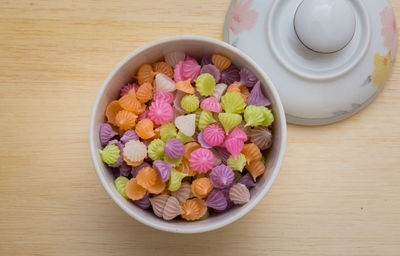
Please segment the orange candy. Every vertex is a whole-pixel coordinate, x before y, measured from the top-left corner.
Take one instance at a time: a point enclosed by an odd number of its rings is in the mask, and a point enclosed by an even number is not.
[[[204,215],[207,211],[207,207],[205,201],[201,199],[197,198],[193,198],[195,199],[190,199],[185,201],[182,205],[182,208],[184,212],[181,216],[183,218],[189,221],[192,221],[197,220],[204,216]]]
[[[146,189],[151,193],[155,194],[159,194],[165,190],[166,184],[160,180],[160,179],[157,173],[154,169],[149,167],[146,167],[141,169],[136,177],[138,184],[145,188]]]
[[[164,62],[157,62],[152,65],[152,66],[155,73],[162,73],[171,78],[172,78],[174,74],[174,70],[173,69],[168,63]]]
[[[116,125],[115,120],[116,115],[122,110],[124,109],[120,106],[119,101],[111,101],[107,106],[105,114],[108,122],[113,125]]]
[[[150,64],[144,64],[140,66],[137,72],[137,79],[139,84],[141,85],[145,83],[149,83],[152,84],[154,80],[154,77],[156,74],[153,70]]]
[[[184,154],[184,158],[189,159],[192,152],[197,149],[201,148],[201,145],[199,143],[195,142],[190,142],[184,145],[185,150]]]
[[[228,58],[220,54],[213,54],[212,57],[212,62],[221,72],[228,68],[231,64],[231,60]]]
[[[143,107],[142,104],[144,103],[140,103],[136,98],[136,94],[135,96],[134,90],[132,90],[129,93],[123,96],[119,99],[119,103],[122,108],[133,113],[137,115],[139,115]],[[133,93],[131,93],[132,91],[133,91]]]
[[[177,82],[175,85],[175,89],[182,91],[189,94],[193,94],[195,93],[195,89],[194,88],[191,84],[191,79],[187,79],[189,80],[181,81]]]
[[[247,100],[250,95],[250,93],[248,89],[245,85],[239,85],[239,82],[234,82],[227,88],[227,92],[235,92],[240,93],[245,102],[247,101]]]
[[[194,176],[196,173],[196,171],[195,171],[191,168],[190,163],[188,159],[184,157],[182,160],[181,164],[175,168],[179,171],[179,172],[187,174],[189,176]]]
[[[156,127],[158,128],[154,129],[154,132],[155,134],[153,139],[160,139],[161,138],[160,133],[160,127]]]
[[[262,156],[261,152],[257,145],[253,143],[249,143],[251,144],[245,144],[241,152],[241,153],[245,155],[246,159],[248,164],[253,161],[256,161],[261,160]]]
[[[143,198],[146,194],[146,189],[139,185],[136,178],[133,178],[127,182],[125,188],[125,192],[129,199],[130,198],[132,200],[138,200]]]
[[[204,198],[210,193],[213,188],[213,186],[209,178],[203,177],[204,178],[199,178],[194,180],[191,185],[191,190],[193,195],[199,198]]]
[[[146,103],[147,102],[153,98],[153,88],[152,84],[148,83],[145,83],[141,85],[136,93],[136,97],[138,101],[142,103]]]
[[[265,167],[262,161],[260,160],[256,160],[258,161],[253,161],[246,165],[246,168],[248,171],[252,176],[254,180],[255,182],[257,178],[258,177],[265,173]]]
[[[153,130],[154,129],[154,125],[151,119],[143,119],[138,122],[135,129],[136,134],[141,138],[145,140],[149,139],[155,136],[155,134]]]
[[[116,125],[122,129],[127,130],[128,130],[134,127],[136,123],[137,116],[134,114],[126,110],[122,110],[116,115],[115,120]]]

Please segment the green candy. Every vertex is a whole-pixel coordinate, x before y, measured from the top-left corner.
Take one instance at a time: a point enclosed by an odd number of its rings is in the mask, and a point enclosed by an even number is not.
[[[245,127],[249,126],[253,127],[262,126],[267,126],[271,125],[274,120],[274,118],[271,111],[267,108],[266,107],[250,105],[250,106],[246,107],[245,111],[244,112],[244,118],[246,123]]]
[[[200,115],[199,120],[198,126],[199,130],[203,130],[204,129],[209,125],[216,122],[216,121],[213,116],[212,112],[205,110],[203,110]]]
[[[208,73],[204,73],[204,74],[199,75],[197,79],[196,80],[196,88],[200,95],[205,96],[209,96],[214,92],[216,83],[215,79],[212,75]]]
[[[166,162],[175,166],[176,166],[180,165],[182,161],[182,157],[180,158],[173,159],[168,157],[168,156],[165,155],[163,159]]]
[[[239,181],[242,176],[241,172],[238,171],[234,171],[234,181],[237,182]]]
[[[229,92],[222,96],[221,99],[221,105],[225,112],[230,113],[236,113],[238,114],[243,113],[246,106],[246,104],[243,98],[239,93],[235,92]]]
[[[180,131],[179,131],[176,137],[176,139],[180,140],[183,144],[187,144],[186,143],[195,141],[193,137],[189,136],[188,136],[184,134]]]
[[[114,163],[117,162],[120,157],[120,151],[118,147],[118,146],[112,144],[107,146],[102,150],[99,149],[100,158],[101,158],[103,162],[109,165]]]
[[[176,138],[177,134],[177,130],[174,124],[173,124],[169,122],[162,125],[160,129],[160,134],[161,138],[165,143],[168,139],[172,138]]]
[[[178,171],[174,168],[173,169],[172,167],[170,176],[168,189],[173,192],[173,191],[177,191],[180,188],[181,184],[183,178],[187,176],[187,175]]]
[[[196,119],[195,123],[196,127],[198,127],[201,113],[202,113],[202,109],[198,109],[194,114],[196,115]]]
[[[220,113],[219,115],[218,113],[218,118],[225,130],[226,134],[228,134],[232,129],[240,124],[242,120],[242,116],[240,114],[228,113]]]
[[[196,111],[199,107],[200,102],[197,96],[193,95],[187,95],[183,97],[181,101],[181,105],[182,109],[183,109],[188,112],[192,112]]]
[[[129,180],[129,179],[123,176],[120,176],[114,180],[114,183],[116,188],[120,195],[127,199],[129,199],[128,198],[125,192],[125,188],[126,184]]]
[[[233,159],[235,158],[231,155],[228,159],[227,162],[228,167],[229,167],[233,170],[242,172],[244,167],[245,167],[246,163],[246,159],[244,155],[245,154],[240,153],[237,157],[237,159]]]
[[[165,142],[160,139],[155,139],[149,144],[148,149],[148,156],[153,160],[162,160],[165,155],[164,149],[165,143]]]

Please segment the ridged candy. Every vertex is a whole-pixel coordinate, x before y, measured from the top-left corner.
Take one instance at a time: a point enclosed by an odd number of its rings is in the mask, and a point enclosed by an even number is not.
[[[207,198],[206,203],[207,206],[217,211],[224,211],[227,207],[228,206],[227,201],[224,195],[221,191],[217,190],[213,190],[209,195]]]
[[[215,86],[215,89],[212,95],[214,97],[218,100],[220,100],[222,96],[226,91],[227,89],[227,85],[224,83],[220,83]]]
[[[167,182],[170,176],[171,170],[173,167],[173,165],[165,162],[161,160],[156,160],[153,162],[153,166],[156,171],[162,182]]]
[[[125,177],[121,176],[117,178],[114,181],[115,186],[119,194],[125,198],[128,199],[128,197],[125,192],[125,187],[126,185],[129,181],[130,180]]]
[[[149,118],[157,125],[161,125],[170,121],[173,119],[173,110],[171,106],[171,105],[164,101],[155,101],[154,103],[153,101],[149,109]]]
[[[180,204],[178,200],[174,197],[170,196],[166,202],[165,206],[164,207],[162,216],[164,220],[171,220],[180,215],[183,213],[184,213]]]
[[[137,183],[137,179],[135,178],[133,178],[127,182],[125,186],[125,192],[128,198],[132,200],[138,200],[144,197],[147,191],[145,191],[147,190]]]
[[[127,130],[121,138],[120,141],[125,144],[130,141],[133,140],[139,140],[139,138],[134,130]]]
[[[115,118],[115,122],[117,126],[121,128],[121,129],[128,130],[132,128],[136,125],[136,122],[137,116],[131,112],[130,112],[126,110],[119,111]]]
[[[194,150],[191,154],[190,159],[189,157],[190,165],[193,169],[194,170],[200,173],[205,173],[212,168],[215,160],[213,154],[210,150],[201,148],[200,149]]]
[[[120,106],[119,101],[111,101],[107,106],[105,114],[108,122],[114,125],[116,125],[115,120],[116,115],[122,110],[124,109]]]
[[[164,91],[160,90],[162,91],[157,91],[154,95],[154,101],[160,101],[162,100],[168,103],[168,104],[172,104],[175,98],[175,95],[173,93],[166,91]]]
[[[148,147],[148,156],[153,160],[159,160],[163,159],[165,154],[164,149],[165,144],[163,140],[159,139],[155,139],[151,141]]]
[[[160,134],[161,138],[165,143],[168,139],[172,138],[175,138],[177,135],[177,130],[174,124],[173,124],[169,122],[162,125],[160,129]]]
[[[234,113],[239,114],[244,112],[246,105],[244,100],[241,96],[241,94],[234,92],[228,92],[223,96],[221,98],[221,105],[224,110],[228,113]]]
[[[238,182],[239,183],[243,184],[249,189],[254,188],[256,184],[253,179],[250,173],[245,174],[243,177],[241,177]]]
[[[271,146],[272,142],[272,135],[270,130],[266,127],[263,127],[259,126],[261,127],[256,127],[252,129],[251,129],[249,133],[250,141],[254,143],[262,150],[268,149]]]
[[[236,160],[232,155],[228,158],[227,162],[228,168],[229,166],[232,170],[236,170],[242,172],[244,167],[246,164],[246,159],[244,155],[240,153],[237,157]]]
[[[131,166],[131,173],[134,179],[135,177],[136,179],[136,177],[140,170],[147,167],[151,167],[151,165],[147,162],[143,162],[139,165],[135,166]]]
[[[191,136],[187,136],[180,131],[179,131],[176,137],[176,139],[180,140],[183,144],[187,144],[186,143],[195,141],[193,137]]]
[[[173,67],[175,67],[176,64],[180,62],[178,61],[183,61],[185,59],[186,55],[184,52],[180,51],[172,51],[174,52],[166,53],[164,57],[166,62]]]
[[[147,193],[144,197],[138,200],[134,200],[133,203],[137,206],[142,209],[144,209],[144,210],[149,208],[151,204],[149,198],[150,200],[150,195],[148,194]]]
[[[200,144],[202,148],[211,149],[212,147],[212,146],[205,142],[203,135],[204,131],[201,131],[198,135],[197,140],[199,144]]]
[[[241,153],[245,155],[247,162],[248,165],[251,161],[256,161],[261,160],[262,155],[260,150],[258,146],[256,144],[252,143],[248,144],[245,144],[241,152]]]
[[[191,80],[189,79],[181,81],[180,81],[175,84],[175,89],[176,89],[182,92],[189,94],[193,94],[195,93],[195,89],[194,88],[191,84]]]
[[[196,82],[196,88],[200,95],[205,96],[210,96],[214,92],[216,83],[214,78],[211,74],[205,73],[197,77]]]
[[[187,58],[186,60],[178,62],[179,63],[175,65],[174,75],[174,79],[176,82],[183,81],[189,79],[190,79],[192,83],[199,75],[200,73],[200,66],[197,62],[197,61],[191,58]]]
[[[223,164],[220,165],[215,167],[214,167],[210,173],[210,179],[214,187],[222,189],[228,187],[233,183],[234,177],[234,173],[231,168]]]
[[[181,106],[184,110],[188,112],[192,112],[196,111],[199,107],[200,102],[197,96],[193,95],[187,95],[183,97],[181,101]]]
[[[223,129],[216,125],[210,125],[206,127],[203,132],[203,138],[206,143],[212,147],[222,145],[225,139],[225,133]]]
[[[247,86],[248,87],[252,87],[256,84],[258,80],[254,73],[247,68],[246,67],[242,67],[240,70],[239,74],[240,76],[240,84],[243,84]]]
[[[214,97],[208,97],[201,102],[200,107],[201,108],[208,111],[218,113],[222,112],[222,108],[220,104],[218,99]]]
[[[139,121],[136,126],[135,131],[138,136],[144,140],[146,140],[154,137],[155,135],[154,130],[154,126],[153,122],[149,119],[144,119],[140,121]]]
[[[191,185],[191,191],[193,195],[199,198],[205,198],[210,193],[213,188],[213,186],[209,178],[205,177],[202,178],[194,179]]]
[[[246,165],[246,168],[253,178],[255,182],[257,178],[265,173],[265,167],[264,163],[260,160],[256,161],[253,161]]]
[[[159,73],[161,73],[171,78],[173,77],[173,72],[174,74],[173,68],[166,62],[160,61],[162,62],[157,62],[153,64],[152,65],[153,71],[158,74]]]
[[[162,217],[165,205],[170,196],[165,194],[163,194],[150,198],[150,200],[154,214],[159,217]]]
[[[121,97],[127,94],[128,94],[131,89],[135,89],[139,87],[139,85],[135,83],[136,84],[133,84],[129,83],[125,85],[121,88],[120,93],[120,95]]]
[[[247,107],[246,108],[244,114],[244,118],[246,122],[246,126],[256,127],[259,126],[267,126],[271,125],[274,120],[273,114],[272,113],[268,108],[264,107],[260,107],[252,105],[251,105]]]
[[[218,116],[218,118],[224,128],[224,129],[227,135],[233,128],[234,128],[240,124],[242,120],[242,116],[240,114],[228,113],[219,113]]]
[[[152,84],[148,83],[143,83],[139,88],[136,93],[136,97],[138,101],[142,103],[146,103],[147,102],[153,98],[153,88]]]
[[[129,160],[135,162],[142,161],[147,155],[147,148],[145,144],[139,141],[133,140],[128,142],[127,142],[123,150],[124,157],[125,157]]]
[[[165,188],[166,184],[162,182],[157,173],[154,169],[149,167],[146,167],[141,169],[136,177],[137,183],[144,188],[150,192],[150,193],[157,194],[161,193]]]
[[[174,159],[182,157],[184,154],[185,149],[183,143],[177,139],[175,139],[171,138],[170,140],[169,138],[165,145],[164,150],[167,156],[170,158]]]
[[[197,149],[201,148],[200,144],[196,142],[190,142],[184,145],[185,149],[184,158],[189,159],[192,152]]]
[[[119,167],[121,166],[124,161],[123,159],[123,155],[122,153],[124,146],[119,140],[112,140],[108,142],[108,145],[116,145],[118,148],[120,152],[120,156],[118,160],[114,163],[113,164],[109,164],[109,166],[114,168]]]
[[[213,116],[212,112],[205,110],[203,110],[200,115],[199,120],[198,126],[199,130],[203,130],[204,129],[209,125],[215,123],[216,123],[216,121]]]
[[[234,203],[235,204],[240,204],[238,205],[246,204],[250,199],[250,195],[249,191],[245,185],[238,183],[236,184],[230,188],[229,192],[229,196],[230,198]]]
[[[101,158],[103,162],[109,165],[113,164],[118,161],[118,160],[120,157],[120,151],[117,145],[108,145],[102,150],[99,149],[100,158]]]
[[[221,73],[221,83],[227,84],[231,84],[235,82],[240,80],[239,70],[240,71],[235,65],[231,65],[230,67],[225,70]]]
[[[212,62],[221,72],[227,69],[231,64],[231,60],[225,56],[220,54],[213,54],[212,57]]]
[[[111,139],[117,135],[118,135],[112,128],[110,124],[106,123],[102,123],[100,126],[99,133],[100,141],[103,146],[107,144]]]
[[[197,173],[191,168],[189,160],[185,158],[182,158],[182,162],[176,167],[176,170],[187,175],[188,176],[193,176]]]
[[[156,74],[153,70],[150,64],[144,64],[140,66],[137,72],[137,79],[139,84],[149,83],[152,84],[154,79],[155,74]]]
[[[182,204],[182,208],[184,212],[184,213],[180,216],[186,220],[190,221],[194,221],[199,219],[204,216],[204,215],[207,211],[207,207],[205,201],[201,199],[197,198],[193,198],[195,199],[190,199],[186,201],[186,202]]]

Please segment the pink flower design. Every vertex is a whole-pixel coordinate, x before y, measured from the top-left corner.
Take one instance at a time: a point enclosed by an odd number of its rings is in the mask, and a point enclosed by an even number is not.
[[[392,49],[392,59],[394,59],[396,55],[397,47],[397,35],[398,37],[396,22],[394,14],[392,8],[388,7],[385,7],[380,13],[382,25],[381,35],[383,36],[384,40],[384,46]]]
[[[245,30],[251,30],[255,25],[257,21],[258,16],[258,12],[255,10],[250,10],[253,0],[234,0],[231,10],[229,18],[229,26],[233,33],[237,35],[238,34]]]

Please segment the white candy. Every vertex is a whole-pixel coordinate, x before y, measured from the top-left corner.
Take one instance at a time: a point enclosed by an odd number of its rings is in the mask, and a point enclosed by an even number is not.
[[[175,125],[179,130],[180,131],[187,136],[193,136],[195,132],[195,127],[196,115],[194,114],[188,114],[190,115],[185,115],[176,117],[175,121]]]
[[[184,52],[176,51],[168,53],[164,57],[166,62],[173,67],[175,67],[175,66],[179,61],[183,61],[185,59],[186,55]]]
[[[158,73],[155,78],[154,85],[155,83],[155,91],[164,91],[173,92],[176,90],[175,87],[175,82],[170,78],[164,74],[160,73]]]

